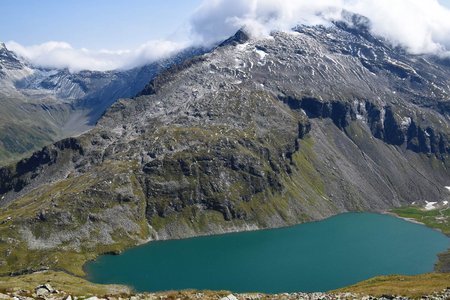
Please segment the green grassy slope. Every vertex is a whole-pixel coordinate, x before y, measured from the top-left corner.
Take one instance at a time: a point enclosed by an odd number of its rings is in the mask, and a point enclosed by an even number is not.
[[[69,107],[62,103],[48,101],[47,105],[42,103],[41,104],[26,100],[21,96],[15,97],[0,95],[0,166],[24,157],[36,150],[59,139],[62,135],[61,128],[64,121],[69,115]]]

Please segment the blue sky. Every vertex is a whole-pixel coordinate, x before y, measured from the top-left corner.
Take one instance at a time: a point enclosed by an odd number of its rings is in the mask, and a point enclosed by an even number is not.
[[[294,26],[300,24],[320,24],[339,17],[338,11],[343,9],[367,16],[372,22],[372,33],[384,37],[393,44],[402,46],[409,52],[417,54],[425,53],[450,55],[450,0],[231,0],[0,0],[0,41],[6,42],[7,47],[37,66],[60,68],[68,68],[74,72],[87,69],[96,70],[127,69],[167,57],[188,46],[209,45],[229,37],[240,28],[245,27],[256,37],[266,36],[272,30],[289,30]]]
[[[202,0],[0,0],[0,41],[6,42],[12,40],[27,46],[50,41],[66,41],[76,48],[88,48],[92,50],[107,49],[113,50],[134,48],[149,40],[168,38],[188,23],[190,17],[197,7],[201,4]],[[450,8],[450,0],[438,0],[443,4]]]
[[[134,48],[149,40],[166,38],[183,26],[201,2],[201,0],[0,0],[0,41],[8,41],[13,40],[24,45],[39,44],[50,40],[67,42],[76,48],[103,49],[115,49]]]

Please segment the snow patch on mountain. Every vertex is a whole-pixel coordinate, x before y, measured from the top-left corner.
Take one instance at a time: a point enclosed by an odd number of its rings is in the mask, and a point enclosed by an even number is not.
[[[432,210],[436,208],[435,205],[438,203],[436,202],[430,202],[426,201],[425,210]]]

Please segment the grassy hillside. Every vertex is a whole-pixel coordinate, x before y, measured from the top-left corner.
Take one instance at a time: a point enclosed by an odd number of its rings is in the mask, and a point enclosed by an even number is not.
[[[34,151],[42,147],[55,141],[61,137],[61,128],[64,120],[68,118],[69,112],[69,108],[65,104],[48,101],[48,105],[34,103],[25,99],[21,96],[15,97],[0,95],[0,166],[19,159],[28,155]]]
[[[60,290],[72,295],[83,296],[96,295],[101,296],[110,294],[121,295],[121,294],[126,295],[130,293],[130,289],[128,287],[117,285],[100,285],[91,283],[84,279],[62,272],[48,271],[50,272],[40,272],[28,275],[24,275],[15,277],[0,277],[0,291],[5,291],[13,289],[13,288],[18,289],[32,291],[38,286],[42,284],[48,283],[55,289]]]
[[[404,276],[397,275],[376,277],[351,286],[340,289],[332,292],[347,292],[356,293],[364,295],[370,295],[378,297],[384,295],[399,295],[417,299],[421,298],[425,295],[430,295],[435,292],[439,292],[448,287],[450,282],[450,274],[437,274],[433,273],[431,274],[427,274],[412,276]]]

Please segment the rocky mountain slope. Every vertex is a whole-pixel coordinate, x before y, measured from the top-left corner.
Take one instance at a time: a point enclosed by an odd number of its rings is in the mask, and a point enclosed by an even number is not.
[[[95,71],[82,71],[74,74],[65,69],[46,69],[35,67],[6,48],[5,44],[0,44],[0,102],[2,106],[0,113],[0,162],[14,159],[62,138],[79,134],[91,128],[108,107],[119,98],[126,98],[134,96],[142,90],[145,86],[157,73],[171,65],[202,51],[198,49],[188,49],[171,58],[131,70],[99,72]]]
[[[345,211],[376,211],[428,201],[443,201],[449,198],[450,175],[449,171],[450,135],[449,121],[450,65],[448,61],[435,57],[411,55],[370,34],[368,19],[354,15],[346,15],[347,20],[328,26],[300,26],[290,33],[276,32],[268,38],[253,40],[242,30],[212,51],[169,69],[158,76],[136,98],[116,102],[99,121],[95,128],[81,136],[60,141],[11,166],[0,169],[0,229],[2,258],[0,273],[27,272],[44,268],[56,268],[83,275],[82,264],[100,253],[115,251],[152,239],[165,239],[282,226],[319,219]]]

